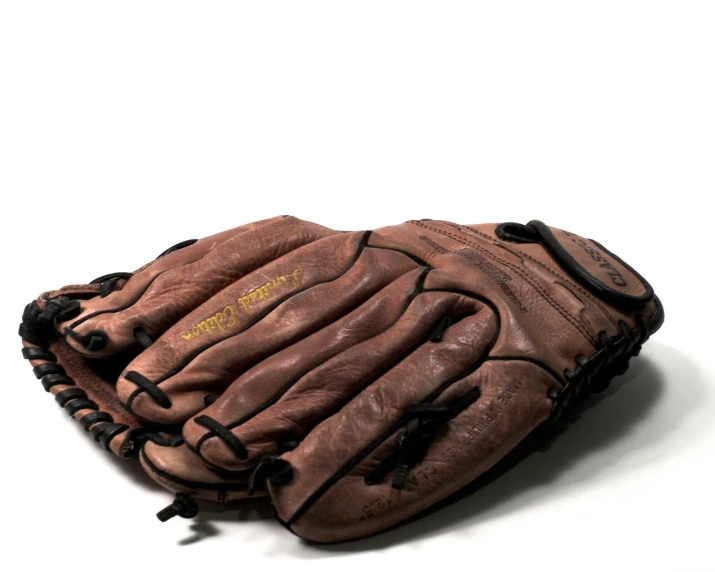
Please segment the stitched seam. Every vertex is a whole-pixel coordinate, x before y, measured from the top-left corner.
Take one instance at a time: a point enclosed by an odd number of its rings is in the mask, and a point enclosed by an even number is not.
[[[595,347],[595,339],[591,337],[586,328],[581,324],[562,307],[559,303],[549,296],[547,292],[523,271],[513,264],[502,259],[480,245],[467,239],[441,229],[422,224],[418,221],[409,221],[414,224],[431,231],[448,237],[460,243],[475,247],[481,252],[493,259],[510,268],[540,293],[544,299],[548,302],[572,325],[581,333],[588,342]]]
[[[519,254],[536,263],[553,275],[576,289],[601,310],[605,317],[615,326],[617,326],[617,322],[608,309],[591,293],[584,289],[577,283],[571,280],[568,276],[560,274],[556,271],[537,259],[524,252],[519,249]],[[460,231],[474,234],[483,238],[492,245],[503,245],[503,241],[495,239],[486,234],[474,229],[464,226],[457,225],[444,221],[444,223]],[[414,223],[419,221],[410,221]]]
[[[454,228],[459,231],[464,231],[476,234],[482,238],[487,242],[491,244],[497,244],[497,241],[488,235],[477,230],[464,226],[445,221],[441,221],[445,224]],[[419,222],[418,220],[413,222]]]
[[[601,302],[590,293],[574,282],[567,277],[561,275],[542,262],[521,251],[518,251],[525,257],[539,265],[557,278],[572,286],[582,294],[588,298],[592,303],[598,307],[614,326],[617,326],[617,321]]]
[[[593,294],[586,290],[580,285],[565,275],[562,275],[547,265],[535,258],[524,252],[519,249],[519,253],[528,259],[536,263],[553,275],[576,289],[601,310],[607,319],[615,326],[617,326],[617,321],[606,307]],[[470,233],[476,234],[488,240],[491,244],[500,245],[504,242],[492,238],[488,235],[477,230],[466,227],[460,227],[460,229]]]

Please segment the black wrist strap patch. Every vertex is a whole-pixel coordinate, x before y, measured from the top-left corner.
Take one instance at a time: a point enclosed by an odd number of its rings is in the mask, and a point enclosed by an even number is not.
[[[545,249],[558,265],[572,277],[603,300],[614,303],[622,303],[639,306],[653,300],[654,292],[649,283],[630,266],[595,240],[587,239],[565,231],[550,228],[541,221],[533,220],[526,225],[515,223],[503,223],[496,228],[496,235],[503,240],[520,243],[539,243]]]

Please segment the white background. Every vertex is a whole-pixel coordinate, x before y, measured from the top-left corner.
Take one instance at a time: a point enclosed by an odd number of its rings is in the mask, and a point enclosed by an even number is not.
[[[715,189],[715,9],[712,2],[572,2],[153,2],[2,2],[0,10],[0,211],[4,264],[2,294],[2,545],[0,565],[4,570],[334,570],[467,568],[477,570],[713,570],[715,409],[712,289],[712,194]],[[265,510],[202,515],[196,524],[179,518],[162,525],[152,516],[171,499],[133,467],[100,450],[43,390],[20,355],[16,330],[23,306],[41,291],[116,271],[130,271],[174,243],[277,214],[293,214],[337,229],[366,229],[424,217],[467,223],[538,219],[602,241],[650,279],[666,308],[666,322],[627,374],[546,452],[535,454],[486,489],[423,520],[369,540],[328,548],[309,546],[276,524]]]

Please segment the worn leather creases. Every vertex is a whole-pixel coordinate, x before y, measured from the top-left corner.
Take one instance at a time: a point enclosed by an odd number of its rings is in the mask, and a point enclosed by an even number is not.
[[[425,219],[368,231],[337,231],[293,217],[282,216],[253,223],[172,248],[133,272],[107,274],[94,284],[68,286],[47,292],[25,308],[20,333],[27,358],[44,389],[102,445],[120,457],[135,458],[158,484],[177,493],[221,503],[248,498],[249,494],[268,495],[279,519],[298,535],[315,542],[337,542],[374,534],[422,514],[489,472],[536,432],[623,372],[645,341],[663,325],[663,307],[650,286],[633,268],[596,241],[539,222],[465,225]]]

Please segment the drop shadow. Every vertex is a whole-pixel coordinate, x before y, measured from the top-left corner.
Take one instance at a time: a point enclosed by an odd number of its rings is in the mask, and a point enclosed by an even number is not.
[[[194,522],[189,525],[189,529],[193,532],[191,535],[179,540],[176,544],[183,546],[194,544],[220,534],[220,530],[211,522],[207,520],[201,515],[196,517]]]

